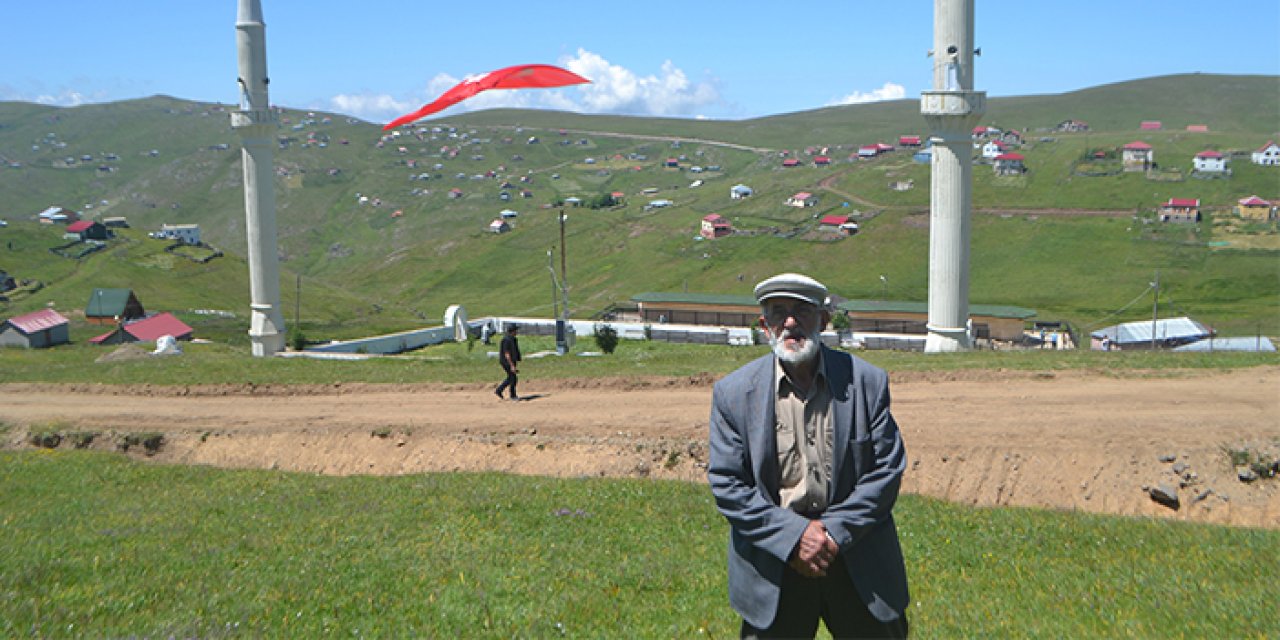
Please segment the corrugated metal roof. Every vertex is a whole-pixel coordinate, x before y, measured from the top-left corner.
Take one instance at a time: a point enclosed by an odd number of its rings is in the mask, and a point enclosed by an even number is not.
[[[67,319],[51,308],[42,310],[10,318],[7,322],[23,333],[29,335],[47,329],[68,323]]]
[[[182,338],[193,332],[192,328],[184,323],[169,312],[163,312],[142,320],[124,325],[123,329],[140,341],[153,341],[165,335],[170,335],[176,338]]]
[[[696,293],[688,293],[646,292],[634,296],[630,299],[635,302],[652,303],[674,303],[697,304],[729,306],[748,306],[759,307],[758,303],[754,296],[748,295]]]
[[[1259,336],[1257,337],[1233,337],[1221,338],[1215,337],[1199,340],[1188,344],[1175,347],[1173,351],[1234,351],[1257,352],[1276,352],[1276,348],[1269,338]]]
[[[928,314],[928,306],[926,302],[869,300],[848,300],[839,304],[837,308],[844,311],[870,313],[879,312]],[[1024,320],[1036,316],[1037,312],[1031,309],[1008,305],[969,304],[969,312],[971,316],[982,316],[1002,318],[1020,319]]]
[[[1100,339],[1105,337],[1120,345],[1153,341],[1153,330],[1156,341],[1185,341],[1198,340],[1210,336],[1213,332],[1204,325],[1187,317],[1180,317],[1154,321],[1139,321],[1110,326],[1092,332],[1092,337]]]
[[[93,291],[86,306],[85,313],[87,317],[112,317],[121,315],[126,308],[130,297],[132,293],[131,289],[118,289],[98,288]]]

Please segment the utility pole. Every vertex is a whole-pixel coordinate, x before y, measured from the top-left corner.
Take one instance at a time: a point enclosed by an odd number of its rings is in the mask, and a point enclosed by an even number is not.
[[[1159,280],[1159,272],[1157,268],[1155,272],[1155,280],[1153,284],[1155,296],[1154,295],[1152,325],[1151,348],[1154,352],[1157,342],[1156,337],[1158,314],[1158,308],[1160,287]]]

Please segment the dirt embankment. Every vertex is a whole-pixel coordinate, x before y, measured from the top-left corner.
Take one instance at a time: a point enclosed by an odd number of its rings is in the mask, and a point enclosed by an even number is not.
[[[523,402],[498,401],[488,385],[156,386],[0,384],[0,422],[13,426],[6,437],[8,447],[29,447],[28,432],[46,430],[98,434],[91,447],[114,448],[125,433],[162,433],[163,445],[150,458],[160,462],[290,470],[330,474],[384,474],[487,470],[560,476],[657,477],[704,482],[711,376],[614,380],[522,381]],[[1240,481],[1230,452],[1277,456],[1280,445],[1280,366],[1229,372],[1155,372],[1114,376],[1099,372],[1032,373],[987,371],[893,375],[894,413],[905,437],[910,463],[903,490],[973,505],[1017,505],[1280,528],[1280,478]],[[1162,485],[1177,492],[1177,509],[1153,501],[1148,490]]]

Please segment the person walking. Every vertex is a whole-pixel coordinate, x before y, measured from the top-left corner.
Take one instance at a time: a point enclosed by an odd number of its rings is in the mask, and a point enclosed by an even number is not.
[[[786,273],[761,281],[753,290],[762,310],[760,320],[773,351],[731,373],[714,386],[710,419],[708,479],[717,507],[729,523],[728,586],[730,603],[742,619],[740,634],[745,638],[813,638],[820,618],[834,637],[907,637],[909,597],[906,570],[892,513],[907,460],[900,432],[891,412],[887,373],[861,359],[821,345],[821,331],[831,319],[826,287],[808,276]]]
[[[518,363],[522,360],[517,337],[519,329],[518,325],[513,324],[506,326],[506,335],[501,339],[499,355],[500,363],[506,373],[506,378],[493,392],[502,400],[504,390],[509,389],[510,399],[516,401],[520,399],[517,392],[518,374]]]

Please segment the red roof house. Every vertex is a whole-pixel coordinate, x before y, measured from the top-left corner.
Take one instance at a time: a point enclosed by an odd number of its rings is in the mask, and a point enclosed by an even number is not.
[[[819,221],[819,229],[823,231],[838,231],[847,235],[851,235],[858,232],[858,223],[851,222],[849,215],[830,214],[822,217]]]
[[[1171,198],[1160,207],[1160,222],[1199,222],[1201,218],[1199,199],[1187,199]]]
[[[700,234],[703,238],[713,239],[733,234],[733,230],[731,222],[718,214],[713,213],[702,218]]]
[[[788,167],[788,168],[800,166],[800,160],[793,158],[789,158],[784,160],[782,164],[783,167]]]
[[[899,146],[921,146],[921,137],[917,135],[913,136],[908,136],[904,135],[899,137]]]
[[[1007,152],[996,156],[994,159],[994,170],[997,175],[1019,175],[1026,172],[1024,162],[1025,158],[1022,154],[1014,152]]]
[[[1162,130],[1162,121],[1142,121],[1140,124],[1140,130]]]
[[[831,159],[828,156],[820,155],[814,158],[814,164],[821,166],[829,165],[831,163]]]
[[[177,318],[172,313],[163,312],[158,314],[120,326],[112,331],[90,339],[92,344],[121,344],[127,342],[153,342],[166,335],[171,336],[178,340],[191,340],[193,329]]]
[[[1150,168],[1154,165],[1154,151],[1151,145],[1141,141],[1133,141],[1123,146],[1122,151],[1122,163],[1126,171],[1144,171]]]
[[[53,309],[45,309],[11,318],[0,324],[0,346],[20,346],[30,348],[44,348],[69,342],[69,321]]]

